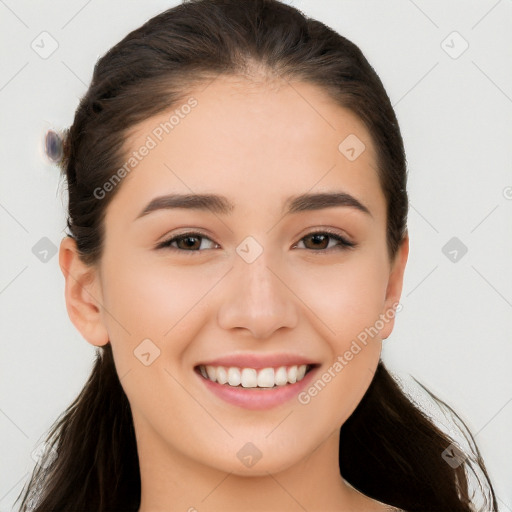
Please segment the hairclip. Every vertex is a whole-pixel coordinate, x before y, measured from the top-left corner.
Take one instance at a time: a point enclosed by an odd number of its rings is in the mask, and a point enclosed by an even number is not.
[[[58,163],[61,161],[63,154],[63,136],[59,133],[51,129],[46,132],[44,144],[45,153],[47,157],[50,161],[54,163]]]

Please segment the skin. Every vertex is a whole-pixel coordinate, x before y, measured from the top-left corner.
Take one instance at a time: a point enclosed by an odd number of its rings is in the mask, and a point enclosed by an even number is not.
[[[111,342],[116,368],[133,413],[141,471],[142,493],[140,512],[170,510],[229,511],[250,510],[367,511],[390,510],[386,506],[359,493],[340,477],[337,457],[339,429],[356,407],[370,384],[380,357],[383,340],[392,332],[394,320],[387,321],[381,331],[305,406],[294,399],[269,410],[251,411],[225,403],[208,390],[192,369],[198,362],[233,353],[263,353],[292,352],[318,361],[320,376],[349,348],[354,338],[399,302],[408,252],[407,237],[391,262],[386,249],[386,205],[376,172],[375,150],[366,128],[353,113],[336,105],[320,87],[302,82],[288,83],[221,76],[207,86],[190,91],[199,104],[124,178],[106,212],[104,253],[96,266],[85,266],[78,256],[73,239],[66,237],[60,247],[60,265],[66,280],[65,296],[70,319],[88,342],[98,347]],[[164,193],[193,193],[224,194],[235,206],[231,215],[181,209],[161,210],[134,220],[150,200]],[[283,202],[291,195],[330,191],[347,191],[369,208],[371,216],[350,207],[334,207],[282,216]],[[157,243],[187,231],[199,230],[205,235],[199,252],[154,248]],[[305,236],[329,227],[357,244],[353,249],[325,249],[327,243],[317,248]],[[169,111],[140,123],[127,141],[127,151],[137,150],[160,122],[169,118]],[[356,134],[367,148],[355,161],[349,161],[337,147],[350,134]],[[236,253],[236,247],[248,236],[254,237],[264,250],[250,265]],[[160,356],[147,367],[134,356],[134,350],[147,337],[160,349]],[[243,466],[236,454],[247,442],[253,443],[263,455],[251,468]]]

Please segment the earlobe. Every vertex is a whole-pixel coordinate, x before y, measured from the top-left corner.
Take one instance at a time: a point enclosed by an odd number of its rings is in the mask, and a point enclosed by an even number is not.
[[[99,346],[107,344],[109,340],[108,333],[104,325],[100,308],[102,304],[101,288],[96,268],[85,264],[80,258],[75,240],[67,235],[61,242],[59,252],[59,265],[65,279],[65,294],[66,306],[70,320],[86,340],[92,345]]]
[[[391,333],[393,329],[396,310],[399,303],[402,291],[404,275],[409,252],[409,238],[407,232],[398,249],[393,262],[386,292],[385,305],[383,313],[387,320],[381,332],[382,339],[386,339]]]

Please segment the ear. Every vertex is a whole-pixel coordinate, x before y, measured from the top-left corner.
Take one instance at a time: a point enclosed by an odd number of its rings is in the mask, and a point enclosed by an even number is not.
[[[107,331],[103,323],[100,308],[102,304],[101,288],[97,268],[84,263],[81,259],[74,239],[68,236],[61,241],[59,253],[59,264],[65,279],[65,294],[66,306],[69,317],[74,325],[86,340],[92,345],[99,346],[107,344],[109,340]]]
[[[381,332],[382,339],[386,339],[392,332],[394,325],[394,320],[396,312],[400,311],[401,307],[399,303],[402,291],[404,274],[409,252],[409,239],[407,232],[399,247],[392,263],[385,299],[383,314],[385,319],[384,326]]]

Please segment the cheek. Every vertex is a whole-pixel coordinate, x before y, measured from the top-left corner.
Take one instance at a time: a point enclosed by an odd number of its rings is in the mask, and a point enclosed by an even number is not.
[[[295,281],[298,285],[297,293],[314,313],[311,317],[311,321],[323,333],[329,352],[329,357],[312,384],[303,394],[301,403],[307,408],[311,407],[316,415],[323,417],[333,425],[341,425],[351,414],[368,388],[380,358],[381,344],[377,322],[383,310],[387,281],[387,260],[377,251],[360,251],[357,256],[337,265],[328,265],[300,273],[301,277]]]
[[[324,331],[327,338],[331,340],[331,345],[336,352],[345,351],[348,343],[366,329],[374,326],[383,310],[387,281],[387,268],[385,259],[377,257],[369,251],[353,256],[348,260],[337,265],[327,265],[310,268],[298,269],[293,282],[297,283],[294,290],[297,294],[317,317],[316,324],[320,321],[325,327]]]
[[[200,326],[200,316],[204,314],[204,300],[209,294],[222,273],[213,269],[207,270],[184,266],[170,266],[162,260],[145,265],[128,258],[109,261],[105,258],[104,305],[108,313],[105,320],[113,348],[126,353],[126,358],[133,357],[132,351],[147,337],[154,342],[167,359],[179,357],[194,335],[195,326]]]
[[[337,357],[332,363],[321,369],[309,386],[298,396],[299,402],[304,409],[303,413],[305,419],[315,417],[320,425],[329,425],[331,429],[339,427],[350,417],[366,392],[371,383],[380,358],[380,343],[376,341],[362,348],[359,353],[348,352],[352,354],[350,360],[343,354]]]

